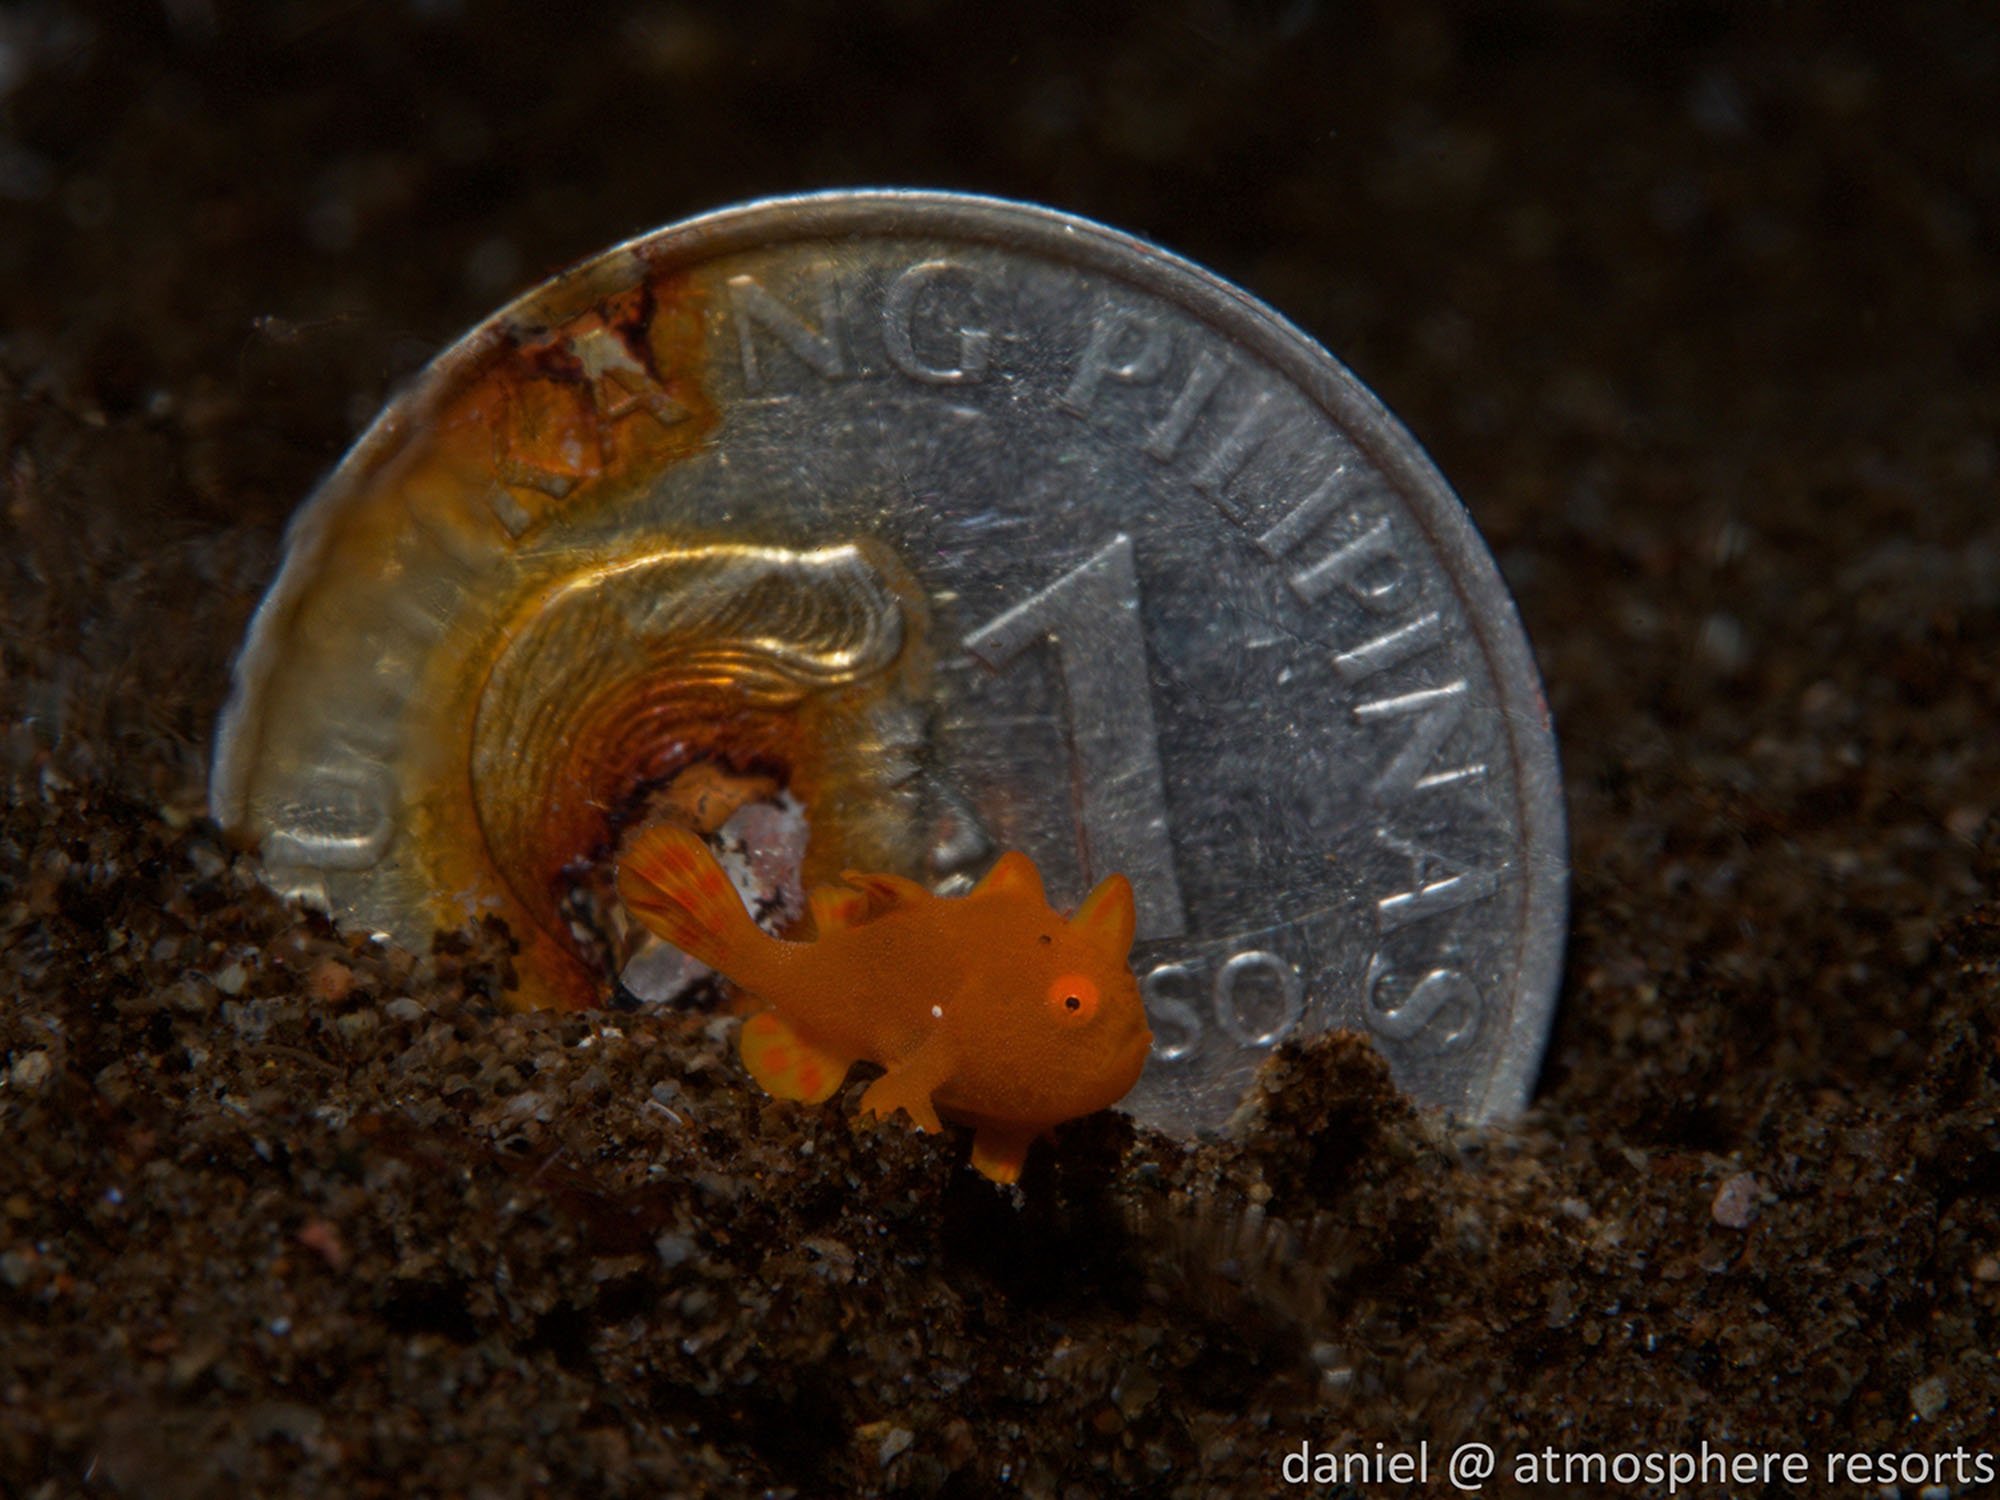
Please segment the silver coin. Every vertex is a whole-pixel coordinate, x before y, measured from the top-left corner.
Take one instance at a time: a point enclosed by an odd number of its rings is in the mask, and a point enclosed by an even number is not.
[[[700,762],[784,784],[809,810],[808,878],[851,866],[897,870],[958,890],[1009,846],[1035,858],[1059,906],[1113,870],[1134,881],[1140,917],[1135,957],[1157,1042],[1128,1108],[1141,1122],[1189,1135],[1223,1124],[1280,1040],[1344,1026],[1370,1034],[1414,1099],[1480,1121],[1524,1105],[1550,1021],[1565,923],[1565,842],[1554,742],[1533,661],[1510,598],[1466,513],[1410,436],[1347,369],[1247,293],[1143,241],[1044,207],[944,194],[855,191],[757,202],[679,224],[612,250],[524,296],[445,353],[378,420],[294,522],[283,567],[250,629],[218,736],[211,797],[220,820],[259,842],[272,884],[409,944],[483,911],[503,916],[524,943],[525,1003],[590,1003],[609,985],[564,905],[640,798]]]

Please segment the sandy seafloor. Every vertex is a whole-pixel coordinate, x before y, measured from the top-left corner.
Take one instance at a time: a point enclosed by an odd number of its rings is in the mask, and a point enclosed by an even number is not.
[[[1875,1493],[1826,1457],[2000,1451],[2000,908],[1995,907],[2000,637],[2000,16],[1991,5],[1261,4],[606,6],[24,2],[0,13],[0,684],[8,794],[0,845],[0,1493],[70,1495],[1264,1494],[1298,1445],[1637,1451],[1716,1447],[1811,1457],[1812,1482],[1737,1485],[1742,1494]],[[963,1168],[964,1145],[764,1100],[705,1021],[500,1014],[507,956],[491,935],[418,957],[363,948],[274,901],[202,816],[206,751],[233,650],[291,511],[388,392],[453,335],[546,271],[651,225],[766,191],[864,182],[966,187],[1056,203],[1153,236],[1241,281],[1322,338],[1408,422],[1466,498],[1522,605],[1561,735],[1574,842],[1574,929],[1560,1011],[1533,1108],[1515,1127],[1475,1133],[1409,1114],[1365,1046],[1340,1040],[1279,1058],[1273,1105],[1236,1141],[1191,1151],[1108,1117],[1068,1131],[1012,1198]]]

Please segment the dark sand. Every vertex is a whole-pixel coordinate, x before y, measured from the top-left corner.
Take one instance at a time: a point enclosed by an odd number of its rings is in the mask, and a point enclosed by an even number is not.
[[[251,4],[178,2],[0,12],[1,689],[9,796],[0,847],[0,1493],[24,1495],[1260,1494],[1298,1444],[1806,1452],[1815,1479],[1739,1493],[1824,1494],[1826,1455],[2000,1450],[2000,1008],[1999,807],[2000,16],[1989,3],[1862,6],[1851,30],[1812,7],[1215,3],[937,8],[850,0],[755,24],[690,7]],[[1147,233],[1245,283],[1326,341],[1407,420],[1466,497],[1521,601],[1562,736],[1575,840],[1575,930],[1563,1003],[1535,1107],[1517,1128],[1476,1135],[1407,1114],[1366,1048],[1340,1039],[1278,1060],[1282,1103],[1239,1143],[1192,1153],[1106,1117],[1069,1130],[1011,1198],[963,1168],[964,1144],[761,1097],[704,1021],[504,1015],[505,945],[488,933],[420,958],[364,950],[270,899],[200,814],[205,753],[233,649],[293,507],[400,377],[538,274],[654,223],[768,190],[877,181],[967,187],[1050,201]]]

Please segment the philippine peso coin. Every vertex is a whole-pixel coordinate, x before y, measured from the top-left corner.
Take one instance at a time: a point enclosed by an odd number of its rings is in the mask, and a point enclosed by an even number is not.
[[[774,790],[807,818],[806,879],[877,867],[959,889],[1005,847],[1031,854],[1060,906],[1112,870],[1132,878],[1140,912],[1135,960],[1157,1039],[1151,1065],[1126,1105],[1141,1121],[1188,1134],[1226,1121],[1263,1056],[1284,1037],[1343,1026],[1371,1033],[1414,1098],[1480,1120],[1523,1105],[1549,1022],[1565,920],[1564,836],[1554,745],[1533,662],[1510,599],[1468,517],[1413,440],[1345,368],[1254,298],[1158,248],[1062,212],[989,199],[892,190],[753,202],[618,246],[526,295],[451,347],[382,415],[293,522],[282,569],[251,626],[219,732],[212,792],[217,816],[259,843],[273,885],[412,945],[483,912],[504,917],[520,942],[524,1003],[596,1003],[612,981],[576,903],[643,802],[701,770]]]

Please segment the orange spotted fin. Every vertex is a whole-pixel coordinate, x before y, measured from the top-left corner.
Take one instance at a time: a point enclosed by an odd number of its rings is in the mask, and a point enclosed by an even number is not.
[[[976,1128],[970,1164],[989,1179],[1003,1183],[1013,1183],[1020,1177],[1028,1150],[1037,1133],[1033,1130],[1010,1130],[988,1122]]]
[[[746,1068],[771,1096],[811,1103],[820,1103],[836,1092],[845,1078],[852,1060],[843,1060],[801,1039],[794,1030],[773,1011],[763,1010],[745,1021],[739,1034],[739,1051]]]
[[[673,825],[659,823],[640,832],[619,863],[618,886],[621,899],[649,930],[710,968],[741,983],[740,967],[746,957],[771,940],[756,927],[742,900],[705,842],[690,832]]]
[[[854,926],[866,920],[870,911],[869,898],[861,891],[841,886],[821,886],[812,891],[808,898],[816,932],[822,935],[834,929]]]

